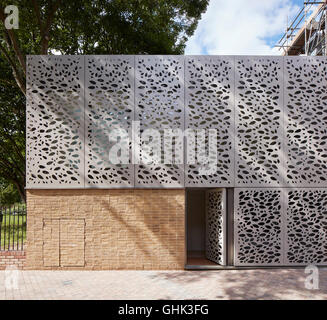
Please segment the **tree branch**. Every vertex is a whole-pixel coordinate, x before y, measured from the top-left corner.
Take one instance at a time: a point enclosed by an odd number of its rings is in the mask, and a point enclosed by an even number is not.
[[[4,79],[0,79],[0,82],[5,83],[3,84],[9,85],[15,87],[16,87],[17,83],[16,85],[15,82],[12,82]]]
[[[48,44],[50,39],[49,34],[51,27],[52,23],[54,19],[55,14],[59,7],[61,3],[61,0],[57,0],[51,8],[46,21],[45,26],[43,30],[43,36],[41,33],[42,38],[41,49],[41,54],[47,54],[48,50]]]
[[[38,5],[37,0],[32,0],[34,9],[36,15],[40,30],[41,37],[43,37],[43,31],[41,17],[40,9]]]
[[[5,171],[8,170],[7,166],[5,166],[5,165],[1,163],[1,160],[0,162],[0,170],[2,178],[4,178],[8,180],[9,181],[13,181],[13,179],[12,172]]]
[[[0,51],[2,51],[5,57],[9,63],[12,69],[14,77],[19,87],[26,97],[26,87],[25,82],[21,77],[19,73],[16,65],[4,47],[3,47],[0,42]]]
[[[4,136],[5,134],[6,138],[10,140],[16,152],[16,154],[23,164],[24,162],[25,164],[25,158],[24,158],[20,149],[15,140],[12,136],[5,131],[4,132]]]
[[[26,202],[26,192],[24,188],[24,185],[22,185],[18,182],[17,181],[13,181],[13,182],[15,185],[20,195],[21,199],[21,201],[22,199],[25,204]]]

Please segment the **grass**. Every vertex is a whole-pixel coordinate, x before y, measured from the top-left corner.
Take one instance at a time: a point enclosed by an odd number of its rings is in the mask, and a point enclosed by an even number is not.
[[[26,237],[26,211],[22,214],[20,213],[15,215],[9,214],[9,209],[7,210],[3,210],[2,223],[0,221],[0,250],[8,250],[16,249],[20,249],[22,243],[25,243]]]

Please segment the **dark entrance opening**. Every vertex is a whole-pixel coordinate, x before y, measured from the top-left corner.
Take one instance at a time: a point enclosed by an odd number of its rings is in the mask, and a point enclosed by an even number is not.
[[[186,269],[209,268],[224,267],[233,265],[233,207],[233,189],[217,188],[187,188],[186,192],[186,244],[187,256]]]

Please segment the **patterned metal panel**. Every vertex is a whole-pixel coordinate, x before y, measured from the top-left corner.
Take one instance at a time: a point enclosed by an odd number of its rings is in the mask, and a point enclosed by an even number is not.
[[[235,63],[236,80],[235,89],[236,100],[235,104],[236,148],[235,160],[236,164],[235,173],[235,187],[247,186],[251,187],[272,186],[279,186],[283,181],[282,140],[283,141],[283,57],[237,57]]]
[[[235,188],[234,203],[234,218],[235,222],[234,229],[235,253],[235,266],[266,265],[281,265],[283,261],[282,251],[283,252],[282,218],[283,206],[282,192],[280,188]]]
[[[185,101],[185,119],[186,129],[199,130],[205,130],[205,136],[196,133],[196,140],[187,139],[187,144],[193,149],[196,141],[198,146],[195,150],[197,154],[195,163],[189,163],[185,165],[185,185],[189,187],[194,186],[200,186],[204,187],[214,186],[224,187],[233,186],[234,180],[234,69],[234,58],[222,56],[191,56],[185,58],[185,84],[186,88]],[[211,159],[206,155],[209,149],[208,144],[210,137],[207,129],[216,129],[217,149],[217,159]],[[212,173],[202,175],[199,170],[207,167],[200,162],[201,157],[210,161],[216,165],[216,170]],[[205,150],[199,148],[205,143],[208,148]]]
[[[130,130],[134,116],[134,56],[121,56],[87,56],[85,65],[86,115],[86,153],[85,172],[87,185],[101,187],[130,187],[134,186],[134,167],[132,163],[131,136]],[[126,130],[126,135],[121,136],[126,139],[125,144],[121,143],[123,148],[125,146],[129,156],[128,162],[121,160],[122,163],[116,164],[109,155],[113,147],[120,141],[114,130],[121,129]]]
[[[326,57],[285,57],[285,85],[284,100],[286,120],[286,136],[285,153],[287,157],[286,163],[287,167],[287,182],[289,186],[308,187],[314,187],[327,186],[327,80],[327,61]]]
[[[84,87],[84,57],[78,56],[27,56],[27,63],[27,151],[27,188],[69,188],[84,187]]]
[[[135,93],[135,120],[140,122],[140,130],[142,135],[148,129],[160,130],[160,136],[155,136],[151,139],[141,138],[139,143],[144,151],[142,152],[135,151],[134,159],[139,158],[141,163],[135,165],[135,186],[142,187],[184,187],[184,165],[174,160],[172,164],[165,161],[165,143],[163,131],[164,128],[178,129],[184,130],[184,56],[136,56],[135,69],[136,74]],[[152,145],[159,146],[158,163],[151,163],[147,162],[153,155],[153,150]],[[183,144],[177,141],[172,154],[173,161],[177,152],[182,152]],[[146,141],[154,141],[149,143]]]
[[[327,189],[323,188],[293,188],[291,189],[285,189],[286,205],[284,214],[285,218],[285,252],[284,254],[285,264],[299,265],[303,264],[306,265],[310,264],[327,265]]]
[[[208,190],[206,193],[206,242],[205,255],[207,259],[211,260],[220,265],[226,265],[226,198],[226,189],[215,189],[213,190]]]

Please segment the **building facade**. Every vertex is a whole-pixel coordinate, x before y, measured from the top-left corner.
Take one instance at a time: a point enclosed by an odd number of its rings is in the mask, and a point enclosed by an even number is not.
[[[119,56],[28,56],[27,63],[27,202],[28,209],[26,266],[31,269],[174,269],[198,267],[216,268],[229,266],[242,267],[288,266],[313,264],[327,265],[326,233],[327,229],[327,57],[210,56]]]

